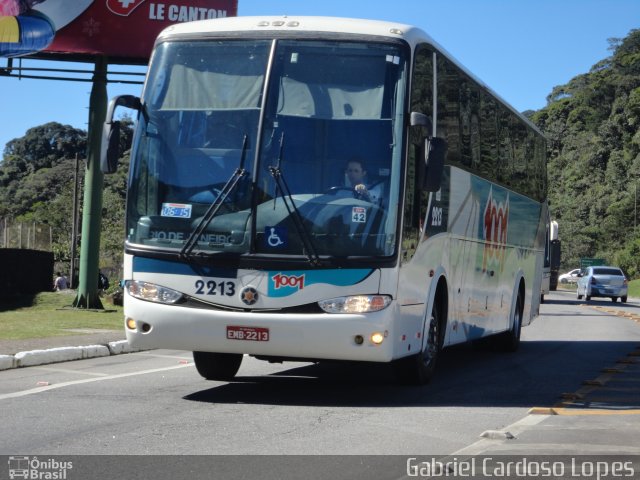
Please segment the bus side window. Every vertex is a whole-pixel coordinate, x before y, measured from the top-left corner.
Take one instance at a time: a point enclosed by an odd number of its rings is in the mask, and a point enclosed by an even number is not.
[[[420,185],[418,162],[423,161],[420,147],[424,140],[424,127],[416,126],[409,129],[409,140],[410,144],[407,165],[406,177],[405,202],[402,244],[402,262],[407,261],[411,259],[417,248],[426,215],[428,193],[422,191]],[[434,52],[427,44],[417,46],[411,86],[411,106],[410,111],[422,113],[433,121],[433,86],[434,66],[433,62]]]

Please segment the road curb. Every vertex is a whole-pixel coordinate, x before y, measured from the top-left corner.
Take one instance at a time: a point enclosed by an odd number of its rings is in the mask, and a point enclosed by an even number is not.
[[[0,355],[0,371],[11,369],[77,360],[130,353],[145,350],[131,347],[126,339],[121,341],[115,341],[104,344],[69,347],[60,347],[42,350],[36,350],[19,352],[14,355]]]

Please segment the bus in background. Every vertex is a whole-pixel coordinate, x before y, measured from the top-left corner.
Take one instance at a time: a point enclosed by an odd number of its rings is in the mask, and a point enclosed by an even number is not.
[[[244,354],[272,362],[341,360],[392,363],[400,381],[421,385],[432,377],[438,356],[443,347],[493,336],[499,347],[513,352],[519,345],[521,328],[538,316],[547,218],[545,141],[538,129],[470,73],[424,32],[412,26],[365,20],[310,17],[238,17],[173,25],[158,36],[141,98],[122,95],[111,100],[105,125],[102,167],[106,173],[116,170],[118,154],[118,122],[112,119],[117,105],[139,110],[131,154],[126,213],[124,316],[127,339],[135,347],[192,350],[197,371],[208,380],[229,380],[236,375]],[[350,170],[360,172],[355,185]]]
[[[560,266],[561,248],[561,242],[558,237],[558,225],[557,221],[550,221],[547,226],[545,240],[544,264],[541,291],[541,303],[544,303],[544,296],[550,292],[557,290],[559,270]]]

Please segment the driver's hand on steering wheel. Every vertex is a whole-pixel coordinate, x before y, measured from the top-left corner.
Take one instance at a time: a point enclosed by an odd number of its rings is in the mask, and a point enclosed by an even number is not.
[[[354,190],[354,194],[357,198],[368,201],[372,201],[368,190],[365,184],[358,184],[352,189]]]

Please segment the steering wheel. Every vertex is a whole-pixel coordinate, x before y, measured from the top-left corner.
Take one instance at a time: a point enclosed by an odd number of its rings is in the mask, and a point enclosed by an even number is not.
[[[328,189],[325,193],[325,194],[330,195],[335,195],[340,191],[348,191],[352,193],[352,194],[355,193],[353,188],[352,187],[342,186],[333,186]]]
[[[371,202],[368,191],[365,188],[364,192],[359,192],[356,188],[352,187],[342,186],[334,186],[327,190],[324,194],[332,195],[336,195],[340,191],[346,191],[350,192],[352,197],[358,200],[366,201]]]

